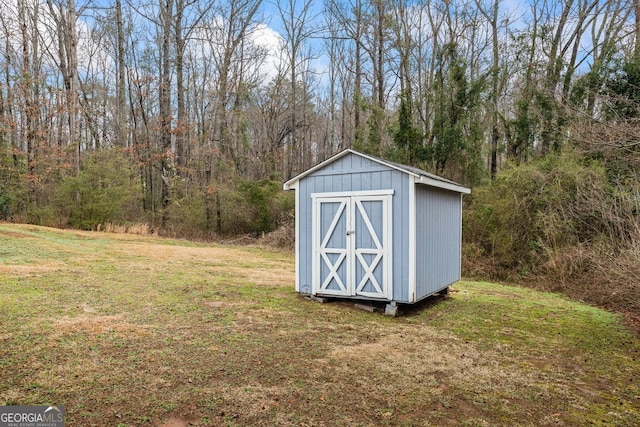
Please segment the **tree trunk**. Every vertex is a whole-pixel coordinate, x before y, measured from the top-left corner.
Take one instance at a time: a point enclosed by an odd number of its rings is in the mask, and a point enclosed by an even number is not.
[[[173,157],[171,146],[172,121],[171,112],[171,34],[173,7],[173,0],[163,0],[161,4],[161,14],[162,32],[160,82],[159,110],[160,120],[160,154],[161,160],[160,164],[161,180],[161,200],[162,214],[161,219],[163,227],[167,224],[169,214],[168,210],[171,200],[171,191],[172,179],[174,174]]]
[[[117,38],[116,62],[117,70],[117,82],[116,131],[116,142],[118,146],[123,147],[127,146],[127,117],[125,87],[126,87],[125,72],[125,53],[124,30],[124,24],[123,20],[121,0],[116,0],[115,6]]]
[[[489,108],[489,115],[491,119],[490,127],[491,131],[490,142],[490,152],[489,167],[491,179],[495,179],[497,173],[499,133],[498,127],[499,117],[499,109],[500,75],[498,26],[499,8],[500,0],[494,0],[493,7],[491,13],[484,10],[478,0],[475,1],[478,8],[488,21],[491,27],[492,41],[492,56],[491,79],[491,102]]]
[[[176,68],[176,85],[177,107],[177,129],[175,135],[176,152],[178,169],[178,174],[186,164],[187,157],[186,136],[188,119],[185,104],[184,71],[184,53],[186,45],[184,38],[182,24],[185,5],[183,0],[176,0],[175,29],[175,46],[176,56],[175,60]]]
[[[65,108],[67,117],[68,135],[68,141],[60,140],[61,148],[65,146],[73,148],[74,154],[73,162],[77,175],[80,170],[80,161],[81,145],[78,121],[78,115],[80,111],[78,98],[79,94],[78,73],[77,41],[76,20],[77,22],[75,0],[67,0],[66,5],[54,5],[52,0],[47,0],[49,11],[56,25],[58,46],[58,67],[62,75],[65,91]]]
[[[75,5],[75,0],[68,0],[66,15],[66,47],[68,58],[68,81],[67,100],[69,119],[69,126],[70,142],[75,151],[75,160],[76,174],[80,173],[81,150],[82,146],[80,139],[80,135],[78,123],[78,115],[80,111],[78,98],[79,92],[77,45],[76,19],[77,20]]]
[[[27,6],[25,4],[25,0],[18,0],[17,6],[18,10],[18,18],[21,34],[22,63],[20,84],[21,88],[21,94],[24,99],[24,110],[22,116],[24,121],[22,125],[23,132],[26,136],[28,187],[29,204],[34,207],[36,203],[36,162],[37,152],[36,135],[34,127],[36,120],[35,96],[32,82],[34,78],[31,74],[31,56],[28,16]]]
[[[633,5],[635,17],[635,42],[634,51],[636,59],[640,58],[640,0],[633,0]]]

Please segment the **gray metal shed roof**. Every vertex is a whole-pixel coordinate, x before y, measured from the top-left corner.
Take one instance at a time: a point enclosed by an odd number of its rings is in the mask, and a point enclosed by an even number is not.
[[[298,181],[307,176],[340,158],[351,153],[368,159],[372,161],[403,172],[416,177],[416,183],[445,189],[465,194],[470,194],[471,190],[452,181],[438,176],[414,167],[404,165],[380,159],[376,157],[364,154],[351,149],[346,149],[313,167],[291,179],[285,182],[283,186],[284,190],[292,190],[296,188]]]

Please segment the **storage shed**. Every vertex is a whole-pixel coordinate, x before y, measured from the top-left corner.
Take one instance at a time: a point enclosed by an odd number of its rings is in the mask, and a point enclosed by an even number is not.
[[[284,183],[284,190],[295,190],[296,292],[315,296],[387,301],[387,313],[395,315],[397,303],[410,304],[445,290],[460,278],[461,263],[462,211],[462,195],[471,193],[469,189],[456,183],[415,168],[394,163],[347,149]]]

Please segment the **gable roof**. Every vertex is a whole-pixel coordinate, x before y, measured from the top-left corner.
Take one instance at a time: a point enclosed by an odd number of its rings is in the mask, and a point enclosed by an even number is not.
[[[285,182],[283,186],[284,190],[295,190],[299,181],[303,178],[309,175],[331,163],[349,154],[353,154],[367,159],[385,166],[416,177],[416,183],[445,189],[465,194],[470,194],[471,190],[454,182],[414,167],[404,165],[380,159],[376,157],[364,154],[351,149],[346,149],[339,153]]]

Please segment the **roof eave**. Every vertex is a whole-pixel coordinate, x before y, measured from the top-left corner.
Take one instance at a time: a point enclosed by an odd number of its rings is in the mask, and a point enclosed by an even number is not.
[[[465,194],[470,194],[471,190],[465,187],[451,183],[438,180],[422,175],[421,175],[417,181],[416,179],[416,183],[440,188]]]
[[[296,190],[298,186],[298,180],[295,180],[293,183],[291,179],[290,181],[285,182],[283,185],[283,190]]]

